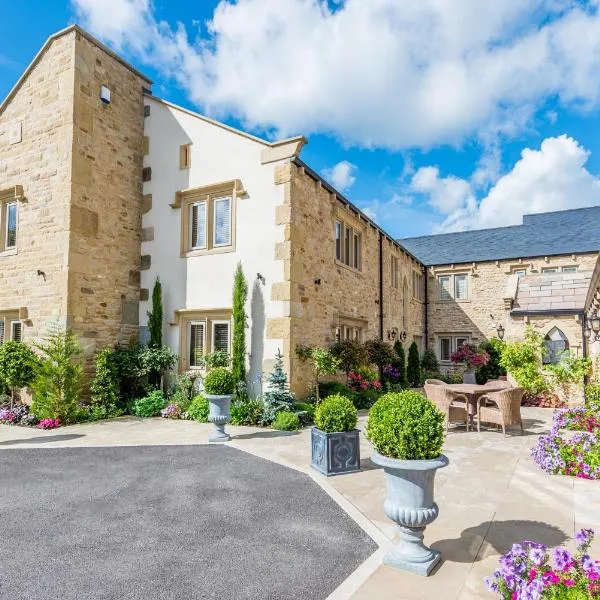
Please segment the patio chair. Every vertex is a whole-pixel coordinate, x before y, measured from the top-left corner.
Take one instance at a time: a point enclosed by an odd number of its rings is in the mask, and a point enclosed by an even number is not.
[[[426,379],[424,383],[426,384],[424,385],[445,385],[447,384],[443,381],[438,379]]]
[[[503,387],[508,389],[513,387],[511,383],[509,381],[505,380],[489,380],[483,385],[486,386]]]
[[[446,432],[449,427],[449,422],[456,422],[465,423],[468,432],[469,429],[468,400],[466,396],[443,385],[426,383],[424,387],[426,395],[444,415],[446,424]]]
[[[523,435],[523,425],[520,410],[521,403],[524,392],[523,388],[511,388],[504,390],[490,393],[480,397],[478,401],[477,413],[478,419],[478,433],[480,430],[480,422],[493,423],[501,426],[504,435],[506,435],[506,426],[519,424],[521,431]]]

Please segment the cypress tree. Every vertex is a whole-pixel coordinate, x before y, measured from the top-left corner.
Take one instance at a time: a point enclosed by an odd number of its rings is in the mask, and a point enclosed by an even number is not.
[[[421,383],[420,362],[417,344],[414,341],[409,347],[407,367],[407,378],[409,386],[414,387],[419,387]]]
[[[247,283],[244,276],[241,263],[238,263],[234,276],[233,293],[233,333],[232,356],[232,370],[236,386],[241,383],[245,383],[246,375],[246,344],[245,335],[246,319],[245,308],[248,291]]]
[[[405,356],[405,352],[402,344],[398,339],[394,345],[394,350],[398,358],[394,361],[393,366],[398,369],[400,373],[399,382],[402,388],[406,388],[407,386],[406,361]]]
[[[148,346],[151,348],[162,348],[162,328],[163,318],[162,295],[162,287],[159,278],[157,277],[153,290],[152,297],[152,311],[147,313],[148,317],[148,327],[150,335],[150,338]]]

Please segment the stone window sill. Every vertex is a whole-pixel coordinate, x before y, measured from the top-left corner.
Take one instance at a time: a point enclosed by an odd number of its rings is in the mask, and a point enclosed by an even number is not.
[[[11,248],[11,249],[0,251],[0,258],[4,257],[9,256],[17,255],[18,251],[17,248]]]
[[[337,259],[335,259],[335,263],[337,267],[338,266],[355,273],[358,274],[362,274],[362,271],[353,267],[342,262]]]
[[[187,258],[217,254],[228,253],[235,252],[235,247],[231,246],[223,246],[221,247],[216,247],[208,249],[189,250],[189,251],[181,255],[182,257]]]

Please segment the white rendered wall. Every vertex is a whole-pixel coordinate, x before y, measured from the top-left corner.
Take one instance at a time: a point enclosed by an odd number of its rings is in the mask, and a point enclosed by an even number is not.
[[[246,334],[247,351],[249,355],[249,381],[254,381],[263,368],[263,360],[271,360],[279,348],[283,352],[283,340],[266,340],[266,319],[283,316],[283,303],[270,300],[271,284],[284,280],[283,263],[275,260],[275,245],[283,240],[283,227],[275,225],[275,206],[283,203],[283,186],[274,185],[274,170],[279,163],[261,164],[260,155],[265,145],[151,98],[146,98],[152,110],[145,121],[145,135],[149,137],[149,152],[143,164],[152,168],[152,181],[144,183],[144,194],[152,194],[152,209],[143,216],[143,228],[154,227],[154,241],[142,242],[142,255],[151,255],[151,268],[141,272],[141,287],[149,289],[151,295],[156,276],[160,277],[163,293],[164,324],[163,339],[174,351],[179,354],[179,327],[172,325],[175,310],[190,309],[197,310],[231,308],[233,276],[237,263],[241,261],[248,284],[248,303],[246,308],[249,324]],[[248,195],[236,200],[235,233],[235,251],[184,258],[180,257],[181,209],[172,209],[176,191],[228,181],[238,178]],[[179,169],[179,145],[192,143],[191,169]],[[140,302],[140,326],[147,326],[147,312],[151,306],[150,302]],[[257,272],[265,277],[266,285],[257,280]],[[258,386],[253,385],[254,392],[259,392]]]

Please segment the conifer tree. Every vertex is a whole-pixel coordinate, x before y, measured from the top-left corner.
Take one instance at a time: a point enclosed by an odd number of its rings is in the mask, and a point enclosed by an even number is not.
[[[394,367],[397,368],[400,373],[398,382],[402,388],[406,388],[407,386],[406,361],[405,356],[405,352],[402,344],[398,339],[394,345],[394,352],[396,353],[397,357],[393,364]]]
[[[418,348],[416,342],[413,342],[409,347],[407,367],[407,375],[408,385],[411,387],[419,387],[421,384],[420,362]]]
[[[246,343],[245,336],[246,320],[245,307],[247,299],[248,289],[247,283],[244,276],[241,263],[238,263],[234,276],[233,293],[233,332],[232,355],[232,370],[237,389],[240,384],[245,384],[246,374]]]
[[[153,290],[152,297],[152,311],[147,313],[148,317],[148,327],[150,335],[150,339],[148,345],[151,348],[158,348],[162,347],[162,328],[163,318],[162,295],[162,287],[159,278],[157,277]]]
[[[295,399],[293,394],[289,391],[288,378],[283,368],[283,357],[278,349],[276,356],[276,362],[273,370],[267,379],[268,390],[263,394],[264,407],[262,420],[264,424],[269,424],[274,420],[277,413],[284,410],[290,410]]]

